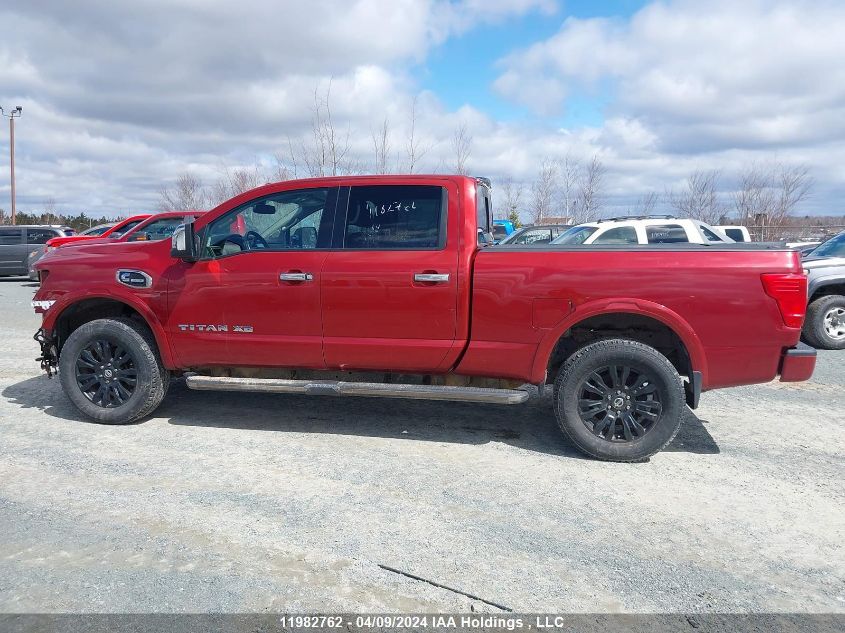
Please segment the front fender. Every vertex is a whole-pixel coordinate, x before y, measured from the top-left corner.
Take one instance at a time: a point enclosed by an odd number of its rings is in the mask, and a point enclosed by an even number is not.
[[[565,332],[579,323],[591,317],[607,314],[633,314],[652,318],[664,324],[680,338],[687,350],[693,370],[701,373],[703,384],[707,384],[708,375],[706,357],[703,344],[689,324],[677,313],[662,305],[651,301],[637,298],[617,299],[593,300],[581,305],[546,333],[537,348],[532,369],[532,382],[539,384],[544,381],[549,361],[556,345]]]
[[[64,312],[73,306],[87,300],[102,299],[116,301],[127,305],[141,316],[154,335],[162,362],[167,369],[173,369],[177,367],[168,338],[159,320],[143,297],[134,295],[130,292],[115,292],[114,289],[92,288],[80,293],[56,295],[48,297],[54,302],[43,314],[43,321],[42,328],[47,332],[53,332],[59,319]],[[48,298],[40,297],[36,293],[36,299],[43,301]]]
[[[825,275],[814,276],[811,272],[808,285],[808,297],[813,297],[816,292],[827,286],[836,285],[845,285],[845,267],[840,267],[830,271],[825,271]]]

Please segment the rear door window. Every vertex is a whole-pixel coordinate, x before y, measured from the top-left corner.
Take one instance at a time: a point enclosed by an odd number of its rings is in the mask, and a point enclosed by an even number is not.
[[[596,245],[631,244],[638,244],[638,239],[635,227],[628,226],[626,227],[620,227],[612,228],[599,235],[592,243]]]
[[[52,229],[36,228],[28,228],[26,231],[27,244],[44,244],[51,239],[59,236],[58,232]]]
[[[20,228],[0,228],[0,245],[18,245],[22,244],[22,233]]]
[[[689,239],[685,230],[681,225],[673,224],[668,224],[664,225],[651,225],[645,227],[646,236],[649,244],[689,243]]]
[[[400,250],[439,249],[445,247],[446,231],[446,191],[442,187],[426,185],[385,185],[381,186],[360,186],[351,188],[344,229],[344,248],[370,250]]]

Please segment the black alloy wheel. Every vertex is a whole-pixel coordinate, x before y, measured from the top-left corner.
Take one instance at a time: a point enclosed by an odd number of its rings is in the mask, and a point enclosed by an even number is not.
[[[135,361],[131,353],[119,343],[104,338],[100,338],[88,342],[86,346],[80,350],[75,363],[77,385],[86,398],[96,405],[106,408],[111,408],[123,405],[130,399],[137,386],[138,374]]]
[[[630,442],[641,438],[653,428],[660,418],[663,408],[655,380],[648,371],[626,365],[609,365],[595,370],[581,383],[578,399],[578,409],[581,420],[594,435],[608,441],[617,442]]]

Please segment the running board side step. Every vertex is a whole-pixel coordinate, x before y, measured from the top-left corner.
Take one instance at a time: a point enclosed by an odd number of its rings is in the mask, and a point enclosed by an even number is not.
[[[354,396],[471,402],[513,405],[523,403],[529,399],[529,393],[522,389],[503,389],[468,387],[335,381],[248,378],[230,377],[217,377],[194,374],[186,374],[186,383],[190,389],[201,390],[302,394],[309,395]]]

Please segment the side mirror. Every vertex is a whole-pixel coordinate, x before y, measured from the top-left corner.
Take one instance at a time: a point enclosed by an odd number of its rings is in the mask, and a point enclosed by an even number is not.
[[[493,244],[492,234],[485,233],[480,227],[477,231],[477,242],[478,246],[483,247],[487,247]]]
[[[191,222],[178,226],[175,230],[171,239],[171,256],[187,262],[193,262],[197,261],[199,248],[197,242],[193,222]]]

